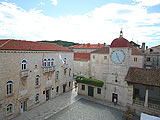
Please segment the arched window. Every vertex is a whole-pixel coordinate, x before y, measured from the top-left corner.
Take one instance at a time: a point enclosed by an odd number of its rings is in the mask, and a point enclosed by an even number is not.
[[[22,70],[26,70],[26,60],[22,60]]]
[[[39,102],[39,93],[37,93],[35,97],[35,102]]]
[[[46,65],[50,66],[50,59],[48,59],[48,64]]]
[[[6,87],[7,95],[11,95],[12,93],[12,89],[13,85],[12,87],[13,82],[12,81],[8,81]]]
[[[65,57],[64,59],[64,64],[68,63],[67,62],[67,59]]]
[[[39,75],[36,75],[35,81],[35,85],[38,86],[39,86]]]
[[[11,114],[13,111],[13,105],[12,104],[8,104],[6,110],[6,111],[7,114]]]
[[[51,61],[51,65],[52,67],[54,63],[54,59],[52,57]]]
[[[47,66],[47,61],[48,60],[44,59],[44,66]]]

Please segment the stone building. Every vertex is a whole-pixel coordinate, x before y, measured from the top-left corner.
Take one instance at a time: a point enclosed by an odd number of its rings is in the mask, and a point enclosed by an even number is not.
[[[36,42],[16,40],[0,40],[0,88],[2,92],[0,92],[0,104],[4,100],[0,107],[0,110],[4,112],[0,113],[3,114],[1,118],[8,119],[12,118],[23,112],[31,109],[57,96],[64,92],[68,91],[72,89],[73,75],[73,52],[70,50],[61,46],[55,44]]]
[[[156,69],[160,68],[160,45],[157,46],[153,47],[152,47],[148,49],[145,50],[145,60],[144,63],[145,61],[144,66],[146,68],[152,68]]]
[[[108,48],[107,46],[91,52],[90,63],[90,77],[99,80],[103,81],[105,83],[103,87],[99,88],[95,87],[97,86],[91,86],[93,87],[92,94],[93,92],[93,97],[106,100],[107,101],[112,102],[115,97],[117,101],[117,104],[124,106],[131,101],[127,101],[128,85],[125,79],[126,76],[129,68],[135,66],[133,67],[143,68],[144,55],[143,55],[139,49],[137,49],[130,44],[121,34],[120,37],[113,40],[110,46]],[[82,84],[79,84],[79,93],[87,95],[91,90],[89,91],[88,89],[82,90]],[[98,93],[102,93],[97,97],[97,95],[98,91],[102,91]],[[90,85],[85,85],[87,89]],[[94,96],[95,93],[96,96]]]
[[[103,47],[106,46],[106,43],[102,44],[98,43],[99,44],[93,44],[87,43],[89,44],[80,44],[72,46],[70,46],[70,50],[71,48],[74,52],[75,53],[89,53],[93,51]]]
[[[145,45],[143,42],[141,49],[135,43],[133,47],[129,41],[124,38],[121,31],[120,37],[113,40],[110,46],[101,48],[90,53],[90,78],[94,78],[104,82],[104,86],[98,87],[96,85],[92,85],[88,83],[80,82],[79,84],[78,93],[84,95],[93,97],[104,100],[110,102],[114,102],[114,99],[116,99],[116,103],[122,106],[130,106],[138,110],[155,115],[160,116],[160,95],[159,97],[160,91],[160,69],[147,69],[146,64],[147,65],[149,61],[146,62],[147,57],[153,55],[150,59],[152,59],[160,54],[159,46],[153,47],[145,50]],[[155,62],[150,60],[150,68],[158,68],[160,62],[158,57]]]
[[[87,77],[91,76],[90,75],[90,70],[89,72],[90,68],[90,53],[74,53],[74,75],[81,75]]]
[[[148,69],[142,68],[130,67],[127,75],[125,79],[128,83],[128,86],[130,90],[128,90],[128,98],[131,102],[131,106],[136,107],[137,105],[144,109],[145,112],[149,112],[151,114],[160,116],[160,70],[158,69]]]

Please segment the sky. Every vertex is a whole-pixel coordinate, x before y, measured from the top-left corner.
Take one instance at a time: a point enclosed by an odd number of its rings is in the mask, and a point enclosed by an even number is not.
[[[123,37],[130,41],[133,41],[141,45],[143,41],[150,47],[157,45],[160,45],[160,0],[0,0],[0,39],[14,39],[31,41],[50,40],[48,41],[58,40],[62,40],[74,42],[79,43],[105,43],[110,44],[115,38],[119,37],[121,28],[123,31]]]

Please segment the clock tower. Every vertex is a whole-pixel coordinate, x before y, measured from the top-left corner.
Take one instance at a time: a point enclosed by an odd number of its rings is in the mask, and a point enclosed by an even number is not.
[[[106,83],[106,92],[105,99],[108,101],[114,102],[114,99],[116,99],[117,104],[119,104],[125,106],[127,102],[127,98],[128,88],[127,83],[125,80],[125,78],[127,74],[128,70],[130,66],[130,61],[131,57],[132,47],[128,40],[124,38],[123,37],[123,33],[121,29],[119,38],[114,39],[111,44],[110,46],[109,57],[110,55],[109,62],[109,71]]]

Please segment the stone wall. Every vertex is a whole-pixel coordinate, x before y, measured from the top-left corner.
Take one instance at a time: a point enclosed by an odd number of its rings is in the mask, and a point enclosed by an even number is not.
[[[63,85],[66,85],[66,91],[70,90],[72,88],[73,76],[73,52],[63,52],[53,51],[49,52],[31,51],[0,51],[1,60],[0,63],[0,76],[2,87],[2,97],[4,102],[2,106],[2,110],[5,114],[6,108],[6,107],[9,103],[13,104],[13,114],[9,115],[6,115],[7,119],[9,119],[16,116],[16,115],[20,114],[21,110],[21,102],[23,101],[27,101],[27,110],[29,110],[45,102],[46,100],[46,93],[45,95],[46,90],[49,90],[49,95],[50,99],[54,98],[55,97],[63,92]],[[44,70],[42,67],[42,60],[43,58],[50,59],[54,59],[55,70],[53,70],[50,72],[44,72]],[[25,77],[22,76],[21,64],[22,60],[26,60],[27,62],[27,69],[28,75]],[[7,96],[6,91],[6,87],[7,81],[12,81],[13,83],[13,94]],[[67,60],[67,65],[65,66],[64,67],[62,61],[59,56],[60,54],[63,60],[65,57]],[[36,75],[39,75],[39,84],[37,87],[35,84]],[[39,96],[39,101],[35,103],[35,97],[38,92]],[[60,78],[56,79],[56,72],[59,71],[59,77]],[[57,94],[56,90],[56,87],[59,86],[59,90]],[[69,69],[71,69],[70,72],[71,72],[69,77]],[[69,82],[71,82],[70,85],[71,85],[69,88]],[[63,69],[67,68],[65,71]]]
[[[89,73],[90,67],[90,61],[84,61],[78,60],[74,60],[74,75],[81,75],[88,78],[90,75],[89,76],[90,71]]]

